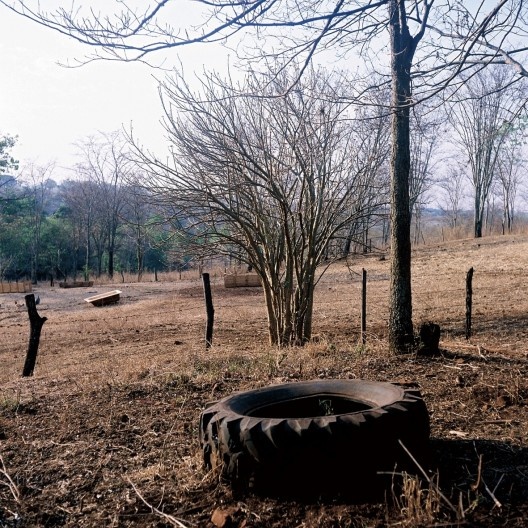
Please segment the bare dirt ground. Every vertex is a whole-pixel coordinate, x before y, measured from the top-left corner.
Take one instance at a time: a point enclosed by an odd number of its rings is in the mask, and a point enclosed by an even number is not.
[[[205,311],[201,283],[196,276],[170,282],[114,283],[86,289],[61,289],[39,284],[34,293],[40,296],[39,313],[49,318],[43,328],[35,376],[20,378],[30,332],[23,294],[0,295],[0,527],[64,526],[68,527],[199,526],[215,526],[258,527],[501,526],[528,526],[528,283],[525,278],[528,261],[528,237],[522,235],[453,242],[414,249],[413,286],[415,324],[431,320],[442,325],[441,357],[429,358],[412,355],[392,357],[387,353],[386,332],[389,263],[375,254],[332,265],[317,287],[314,321],[315,340],[305,347],[278,350],[269,346],[262,292],[256,288],[224,289],[220,274],[213,278],[213,297],[216,311],[214,346],[206,353],[203,342]],[[305,503],[250,495],[237,496],[214,474],[203,469],[197,437],[198,418],[206,403],[233,392],[274,383],[316,378],[351,378],[418,383],[430,412],[432,433],[431,448],[439,486],[408,479],[407,486],[375,504],[351,504],[341,500]],[[469,342],[464,337],[466,271],[474,266],[474,334]],[[361,268],[368,270],[368,341],[364,347],[359,340]],[[83,301],[84,297],[116,288],[123,291],[119,304],[98,309]]]

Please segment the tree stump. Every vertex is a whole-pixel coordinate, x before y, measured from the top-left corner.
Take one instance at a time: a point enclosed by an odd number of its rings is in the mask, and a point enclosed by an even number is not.
[[[439,325],[431,322],[421,324],[419,331],[419,341],[418,354],[423,355],[433,356],[439,354],[439,343],[441,330]]]
[[[42,327],[47,319],[47,317],[41,317],[38,313],[36,307],[36,303],[34,294],[29,294],[25,296],[26,307],[27,306],[30,323],[30,336],[26,359],[25,362],[22,375],[24,377],[32,376],[36,361]]]

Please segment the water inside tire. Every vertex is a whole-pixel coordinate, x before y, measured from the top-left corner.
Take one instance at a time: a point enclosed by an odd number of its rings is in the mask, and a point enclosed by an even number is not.
[[[246,413],[249,416],[261,418],[303,418],[354,413],[365,411],[373,407],[363,402],[342,396],[318,394],[314,395],[281,401],[271,402],[253,409]]]

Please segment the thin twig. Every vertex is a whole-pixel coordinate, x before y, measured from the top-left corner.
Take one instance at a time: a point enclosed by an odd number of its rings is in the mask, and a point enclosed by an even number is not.
[[[16,502],[19,503],[20,501],[20,493],[16,485],[8,473],[2,457],[0,454],[0,461],[2,468],[0,472],[7,480],[6,484],[13,496]]]
[[[472,483],[470,487],[472,491],[477,491],[480,486],[482,478],[482,464],[483,456],[481,453],[479,456],[479,461],[476,482]]]
[[[483,485],[485,490],[498,508],[502,508],[502,504],[496,497],[494,493],[498,487],[504,475],[502,475],[498,482],[493,491],[490,490],[481,475],[482,455],[477,452],[477,448],[474,441],[473,443],[476,454],[479,456],[479,467],[478,471],[479,477]],[[470,487],[474,490],[473,486]]]
[[[127,480],[137,495],[146,506],[150,508],[153,512],[162,517],[178,528],[189,528],[185,525],[180,521],[174,517],[161,511],[157,508],[148,503],[136,487],[128,477]]]
[[[502,474],[499,480],[493,490],[493,494],[495,493],[502,480],[504,476],[504,474]]]
[[[496,498],[495,494],[494,494],[500,483],[505,475],[501,475],[501,476],[498,482],[493,491],[490,490],[482,478],[482,482],[486,491],[489,495],[493,501],[495,506],[499,507],[497,508],[502,508],[502,503]]]

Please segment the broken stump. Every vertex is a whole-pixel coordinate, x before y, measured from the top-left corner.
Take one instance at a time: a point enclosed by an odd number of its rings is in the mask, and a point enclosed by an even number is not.
[[[431,356],[439,354],[439,343],[441,330],[439,325],[431,322],[421,324],[419,331],[418,353],[421,355],[427,355]]]
[[[36,303],[34,294],[29,294],[25,296],[26,307],[27,306],[30,323],[30,336],[27,354],[23,370],[22,376],[27,377],[32,376],[36,362],[40,338],[42,327],[47,319],[47,317],[41,317],[38,313],[36,307]]]

